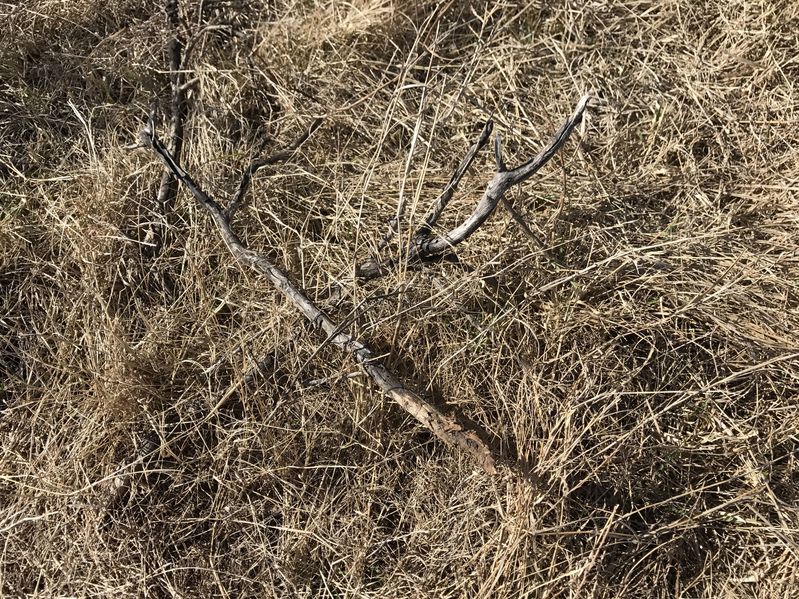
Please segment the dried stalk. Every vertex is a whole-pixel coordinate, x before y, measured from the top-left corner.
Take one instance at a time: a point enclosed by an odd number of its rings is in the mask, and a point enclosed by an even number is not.
[[[379,362],[375,354],[365,345],[344,331],[315,305],[285,274],[263,255],[248,249],[231,228],[230,222],[225,212],[213,198],[203,191],[177,162],[155,133],[153,120],[141,134],[142,143],[153,150],[171,172],[192,194],[210,215],[229,250],[240,263],[251,267],[261,273],[301,311],[309,321],[321,327],[329,337],[329,342],[349,354],[373,380],[380,390],[447,444],[456,446],[473,457],[486,472],[494,474],[496,461],[492,452],[475,430],[460,424],[454,416],[446,415],[429,401],[407,389],[395,375]]]
[[[168,45],[171,97],[171,114],[169,138],[173,154],[178,161],[182,153],[184,122],[187,110],[186,99],[186,88],[183,81],[183,73],[184,65],[182,57],[184,46],[178,32],[180,24],[178,4],[177,0],[168,0],[166,4],[167,21],[174,31],[174,35]],[[159,254],[164,243],[165,232],[169,218],[175,203],[178,185],[177,181],[169,169],[165,169],[162,175],[156,200],[160,216],[164,222],[155,226],[150,253],[154,256]]]
[[[572,114],[561,127],[546,147],[535,157],[514,169],[508,170],[502,157],[501,140],[497,135],[494,148],[497,172],[487,186],[480,200],[471,215],[459,225],[444,235],[432,236],[424,233],[425,227],[412,241],[406,254],[409,261],[418,261],[442,254],[470,237],[488,218],[510,188],[527,180],[549,161],[565,143],[574,129],[580,122],[590,97],[586,95],[581,98]],[[357,270],[357,275],[364,279],[372,279],[380,277],[394,267],[394,262],[389,260],[381,264],[374,261],[366,261]],[[437,210],[438,200],[431,214],[435,214],[436,221],[443,209]],[[486,144],[476,144],[477,150]],[[483,133],[487,136],[485,128]]]

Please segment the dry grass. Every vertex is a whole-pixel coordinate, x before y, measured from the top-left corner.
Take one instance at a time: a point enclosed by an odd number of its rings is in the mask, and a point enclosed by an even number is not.
[[[534,464],[538,482],[483,475],[387,402],[322,340],[266,282],[235,266],[202,210],[181,190],[163,251],[152,258],[146,245],[161,168],[150,153],[127,151],[154,97],[168,110],[166,43],[170,36],[161,4],[150,0],[26,0],[0,6],[4,34],[0,41],[0,582],[3,596],[596,597],[781,598],[799,596],[799,147],[795,2],[534,2],[522,10],[491,2],[185,2],[184,16],[196,38],[184,164],[213,192],[227,199],[248,160],[290,140],[316,115],[326,122],[291,163],[257,175],[252,202],[236,225],[251,246],[268,252],[340,321],[359,305],[355,326],[412,386],[459,409]],[[578,134],[548,168],[510,198],[566,266],[548,262],[505,211],[499,211],[458,253],[461,262],[406,269],[368,285],[353,282],[354,265],[377,244],[404,193],[410,216],[423,214],[486,118],[493,111],[511,163],[532,155],[588,89],[599,96]],[[487,151],[455,199],[447,223],[469,212],[493,166]],[[267,373],[210,417],[211,407],[265,354],[273,359]]]

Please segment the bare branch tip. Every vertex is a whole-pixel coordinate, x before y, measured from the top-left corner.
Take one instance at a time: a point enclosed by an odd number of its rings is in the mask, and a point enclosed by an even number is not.
[[[488,140],[493,130],[494,123],[493,119],[489,118],[486,122],[481,133],[478,143],[479,147],[482,147]]]
[[[591,100],[595,98],[594,94],[587,93],[582,96],[579,101],[575,109],[575,116],[581,118],[588,105]]]
[[[495,159],[498,172],[503,172],[507,171],[507,167],[504,161],[502,153],[502,139],[501,134],[496,134],[494,141],[494,147]]]

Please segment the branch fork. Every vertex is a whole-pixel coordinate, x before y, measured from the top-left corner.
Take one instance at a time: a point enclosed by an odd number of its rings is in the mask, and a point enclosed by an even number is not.
[[[437,198],[423,224],[411,241],[405,253],[409,261],[419,261],[441,255],[467,239],[488,219],[510,188],[528,180],[553,157],[564,144],[581,121],[590,99],[590,95],[584,95],[579,101],[573,112],[539,154],[516,168],[508,170],[503,158],[501,136],[497,134],[494,141],[494,155],[497,172],[488,183],[482,196],[472,213],[455,228],[439,236],[433,235],[433,230],[460,182],[481,149],[488,143],[493,127],[493,120],[487,121],[478,140],[469,150],[457,168],[442,194]],[[380,261],[370,259],[359,266],[355,274],[362,279],[375,279],[389,272],[397,263],[393,260]]]

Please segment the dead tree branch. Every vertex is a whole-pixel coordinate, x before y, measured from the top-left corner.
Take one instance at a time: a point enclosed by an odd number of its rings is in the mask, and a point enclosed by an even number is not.
[[[368,347],[344,331],[315,305],[300,288],[293,284],[289,278],[264,255],[248,249],[232,229],[227,214],[217,202],[197,185],[155,134],[155,124],[152,119],[141,135],[141,142],[151,148],[175,177],[186,187],[210,215],[228,249],[239,262],[254,269],[263,275],[299,309],[309,321],[320,326],[329,338],[329,342],[351,356],[372,379],[380,390],[447,444],[456,446],[473,457],[486,472],[494,473],[496,460],[489,447],[480,437],[474,429],[460,424],[454,416],[447,415],[430,402],[406,388],[398,378],[385,367]]]
[[[485,124],[478,140],[470,148],[465,156],[456,169],[443,191],[434,202],[422,225],[415,235],[415,239],[425,238],[431,234],[435,225],[453,196],[461,180],[468,170],[479,152],[488,143],[493,127],[493,120],[489,119]],[[387,267],[393,266],[393,261],[382,264],[376,259],[370,259],[360,266],[358,270],[358,276],[365,278],[376,278]],[[390,223],[389,229],[379,245],[378,250],[386,248],[396,232],[398,223],[395,216]],[[375,273],[374,277],[361,273]]]
[[[480,200],[471,215],[459,225],[441,236],[431,236],[430,231],[431,227],[426,223],[412,241],[406,253],[408,261],[418,261],[442,254],[470,237],[489,217],[510,188],[526,181],[551,159],[565,143],[576,126],[580,123],[590,97],[586,95],[581,98],[572,114],[564,123],[549,143],[538,155],[516,168],[508,171],[502,155],[501,140],[497,135],[494,146],[497,172],[487,186]],[[392,268],[396,262],[390,260],[380,264],[375,261],[366,261],[357,270],[357,275],[363,279],[372,279],[380,277]],[[491,129],[487,123],[479,142],[469,152],[461,165],[469,166],[474,156],[485,144]],[[446,205],[447,198],[442,207],[436,202],[430,214],[434,216],[433,223],[437,220]],[[460,166],[451,181],[459,182]],[[454,192],[454,186],[448,185],[447,190]]]

